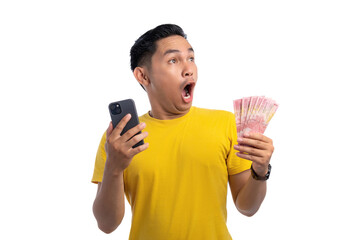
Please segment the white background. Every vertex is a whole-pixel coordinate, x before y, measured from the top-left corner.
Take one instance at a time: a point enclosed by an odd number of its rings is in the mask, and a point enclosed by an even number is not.
[[[1,170],[0,239],[127,239],[130,229],[131,211],[127,202],[125,217],[118,229],[110,235],[103,234],[97,227],[92,208],[97,186],[90,183],[96,152],[100,139],[110,120],[107,108],[109,102],[127,98],[134,98],[140,115],[149,110],[147,95],[135,80],[129,66],[129,50],[136,39],[144,32],[162,23],[176,23],[184,29],[195,51],[199,74],[193,106],[232,111],[232,100],[247,96],[264,95],[274,99],[281,105],[264,134],[274,140],[275,151],[272,158],[273,171],[268,184],[268,194],[259,212],[250,219],[237,212],[228,191],[228,228],[234,239],[359,239],[359,179],[360,175],[359,152],[359,100],[357,83],[360,79],[360,10],[358,1],[305,0],[297,1],[202,1],[0,1],[0,106]]]

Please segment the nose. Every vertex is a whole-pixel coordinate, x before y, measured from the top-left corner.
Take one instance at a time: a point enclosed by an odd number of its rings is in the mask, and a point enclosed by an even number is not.
[[[189,77],[193,76],[194,70],[194,66],[193,68],[192,64],[187,64],[184,66],[183,73],[183,77]]]
[[[193,73],[189,71],[190,72],[186,72],[185,75],[187,77],[194,75],[193,74]]]

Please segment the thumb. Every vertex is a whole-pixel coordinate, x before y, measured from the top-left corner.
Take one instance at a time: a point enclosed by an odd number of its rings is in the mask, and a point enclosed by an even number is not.
[[[107,140],[108,138],[112,132],[113,130],[113,126],[111,121],[106,132],[106,136]]]

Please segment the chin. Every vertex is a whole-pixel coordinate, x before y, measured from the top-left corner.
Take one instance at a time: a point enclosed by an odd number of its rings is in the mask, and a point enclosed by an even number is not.
[[[176,105],[176,108],[180,114],[181,113],[187,112],[191,109],[192,105],[192,102],[188,102],[188,103],[181,102],[181,103]]]

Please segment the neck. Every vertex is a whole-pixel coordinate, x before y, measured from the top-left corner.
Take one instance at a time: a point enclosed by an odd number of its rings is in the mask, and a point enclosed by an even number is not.
[[[150,94],[151,91],[148,91],[148,95],[150,104],[151,106],[151,110],[149,111],[149,115],[154,118],[156,119],[163,120],[168,120],[175,119],[181,117],[185,115],[190,111],[192,104],[192,103],[185,104],[181,102],[177,103],[174,103],[173,101],[166,99],[160,99],[156,98],[154,94]]]
[[[190,108],[184,111],[180,111],[176,113],[169,112],[162,110],[164,111],[158,111],[152,108],[153,109],[148,112],[151,117],[156,119],[163,120],[169,120],[178,118],[183,116],[187,114],[190,110]]]

